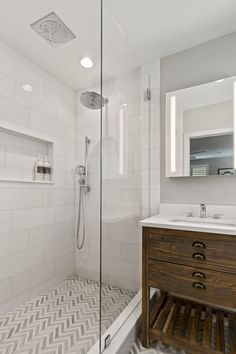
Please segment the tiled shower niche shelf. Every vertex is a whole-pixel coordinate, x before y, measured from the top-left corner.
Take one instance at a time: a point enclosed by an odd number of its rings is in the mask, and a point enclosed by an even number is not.
[[[53,172],[53,148],[54,146],[53,141],[31,130],[12,124],[0,120],[0,182],[30,183],[35,184],[53,184],[53,174],[51,177],[51,181],[41,181],[35,180],[35,163],[39,156],[48,156]]]

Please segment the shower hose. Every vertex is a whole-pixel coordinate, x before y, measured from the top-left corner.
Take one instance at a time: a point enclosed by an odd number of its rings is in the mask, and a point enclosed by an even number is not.
[[[82,249],[84,245],[86,228],[85,225],[85,188],[82,187],[84,186],[80,186],[79,201],[78,219],[77,226],[76,240],[77,242],[77,247],[80,251]],[[81,242],[80,239],[80,235],[81,237]],[[82,226],[81,224],[82,222]]]

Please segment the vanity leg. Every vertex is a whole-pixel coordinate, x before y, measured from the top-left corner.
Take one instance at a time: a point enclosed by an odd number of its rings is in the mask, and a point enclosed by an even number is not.
[[[148,286],[144,286],[142,292],[142,345],[147,348],[149,347],[150,343],[149,329],[150,325],[150,287]]]
[[[149,328],[150,326],[150,288],[148,284],[148,260],[147,253],[148,239],[148,235],[147,228],[143,227],[142,244],[142,343],[144,347],[148,348],[150,344]]]

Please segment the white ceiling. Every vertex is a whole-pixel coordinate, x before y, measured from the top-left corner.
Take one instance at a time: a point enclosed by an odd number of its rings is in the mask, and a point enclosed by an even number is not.
[[[232,32],[236,30],[236,0],[110,0],[104,0],[104,7],[103,26],[104,34],[103,51],[104,55],[103,70],[105,80],[117,77],[147,62],[193,46]],[[100,0],[0,0],[0,38],[11,45],[15,49],[56,77],[63,82],[75,89],[85,88],[100,81]],[[78,38],[60,47],[52,48],[30,28],[30,24],[54,10]],[[79,64],[79,58],[88,55],[95,61],[95,67],[91,70],[82,69]]]

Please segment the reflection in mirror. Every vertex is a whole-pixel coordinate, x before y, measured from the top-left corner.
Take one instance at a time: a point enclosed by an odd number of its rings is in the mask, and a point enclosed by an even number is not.
[[[235,175],[235,141],[234,128],[236,119],[235,114],[235,100],[236,92],[235,88],[236,77],[232,77],[223,80],[219,80],[209,83],[180,90],[166,94],[166,177],[185,176],[231,175]]]
[[[233,133],[226,134],[212,135],[201,137],[190,137],[190,156],[189,162],[190,174],[192,176],[201,176],[222,174],[233,174],[233,163],[234,165],[233,156]]]

